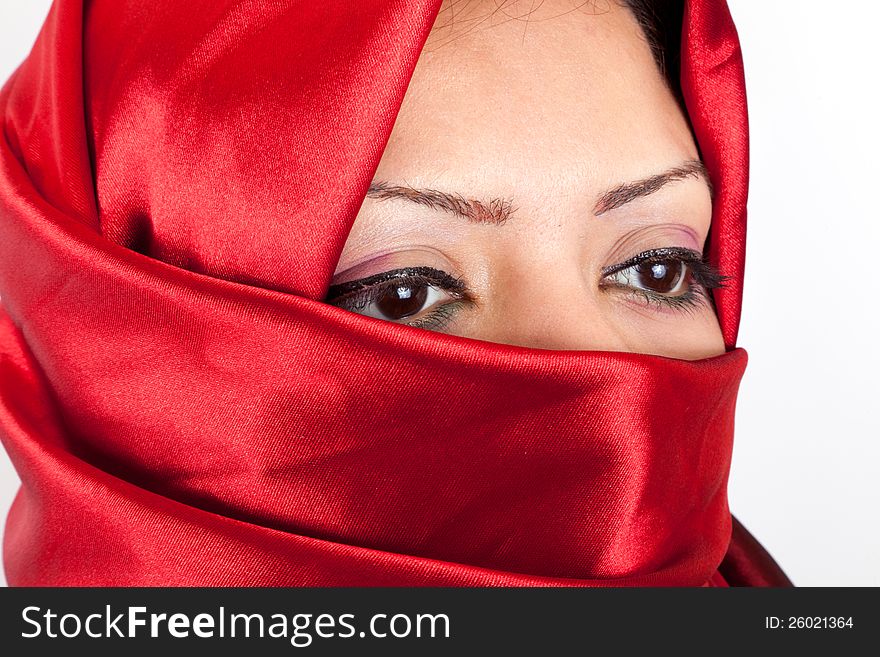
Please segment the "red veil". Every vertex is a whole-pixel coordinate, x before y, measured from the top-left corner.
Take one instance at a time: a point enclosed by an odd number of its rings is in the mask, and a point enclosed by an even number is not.
[[[56,0],[33,51],[0,93],[0,296],[0,435],[23,482],[6,523],[4,561],[12,585],[782,585],[788,581],[770,557],[731,516],[726,497],[736,394],[747,356],[735,343],[740,310],[747,183],[747,122],[741,58],[734,26],[723,2],[690,2],[685,9],[681,78],[687,109],[716,191],[709,257],[732,282],[715,296],[728,352],[698,362],[628,353],[539,350],[449,336],[356,315],[321,302],[347,235],[374,172],[441,0],[314,2],[239,0],[130,0]]]

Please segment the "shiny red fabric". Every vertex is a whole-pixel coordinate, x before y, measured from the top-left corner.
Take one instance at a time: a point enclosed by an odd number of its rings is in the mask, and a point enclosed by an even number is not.
[[[682,79],[688,110],[717,191],[709,255],[735,282],[716,299],[729,352],[700,362],[625,353],[528,349],[454,337],[371,319],[321,303],[345,240],[387,141],[410,76],[440,5],[439,0],[331,2],[171,1],[57,0],[32,53],[0,93],[0,296],[0,435],[23,482],[7,521],[3,562],[12,585],[437,585],[718,586],[769,582],[759,574],[778,569],[757,543],[736,547],[740,566],[725,577],[722,562],[731,552],[732,520],[726,498],[736,395],[747,357],[735,344],[741,294],[748,148],[742,68],[735,31],[723,3],[693,3],[685,13]]]

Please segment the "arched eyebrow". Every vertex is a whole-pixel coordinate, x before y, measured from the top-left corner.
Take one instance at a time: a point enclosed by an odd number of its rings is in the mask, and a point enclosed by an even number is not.
[[[509,219],[516,209],[511,199],[497,198],[482,200],[468,198],[461,194],[426,188],[415,188],[408,185],[399,185],[375,179],[368,188],[367,197],[379,200],[400,199],[441,211],[449,212],[475,223],[501,225]],[[693,177],[703,179],[711,189],[708,173],[702,162],[693,160],[651,176],[619,185],[600,194],[593,210],[596,216],[620,207],[636,199],[648,196],[658,191],[668,183]]]
[[[708,172],[705,166],[701,161],[691,160],[660,173],[638,180],[625,183],[611,189],[600,195],[594,207],[594,215],[598,216],[604,213],[622,206],[636,199],[648,196],[656,192],[669,183],[690,178],[695,178],[704,180],[708,187],[711,195],[712,189]]]
[[[509,199],[494,198],[486,201],[469,199],[458,193],[446,192],[434,189],[414,188],[407,185],[393,185],[387,182],[374,180],[368,189],[367,197],[381,200],[392,199],[402,199],[437,210],[445,211],[462,217],[473,223],[502,225],[514,212],[513,202]]]

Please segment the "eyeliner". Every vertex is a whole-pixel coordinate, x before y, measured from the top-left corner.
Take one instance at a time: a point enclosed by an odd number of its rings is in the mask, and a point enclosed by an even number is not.
[[[434,282],[444,289],[463,296],[467,293],[466,285],[459,279],[443,271],[431,267],[422,266],[418,267],[407,267],[384,272],[360,279],[330,286],[327,295],[327,300],[335,300],[385,282],[393,281],[410,282],[429,280]]]

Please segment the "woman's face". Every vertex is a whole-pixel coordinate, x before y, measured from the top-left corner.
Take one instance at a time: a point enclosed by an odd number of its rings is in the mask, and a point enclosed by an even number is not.
[[[718,275],[700,261],[711,218],[710,189],[685,117],[667,86],[635,17],[615,2],[591,3],[557,0],[500,3],[494,1],[444,2],[410,83],[372,185],[352,227],[326,301],[365,315],[467,337],[535,348],[622,351],[695,359],[724,353],[723,337],[706,288],[718,285]]]

